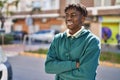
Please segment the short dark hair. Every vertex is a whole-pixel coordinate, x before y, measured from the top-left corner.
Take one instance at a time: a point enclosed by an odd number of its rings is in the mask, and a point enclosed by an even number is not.
[[[87,17],[88,13],[86,7],[84,5],[80,4],[70,4],[65,8],[64,12],[65,12],[69,9],[75,9],[81,13],[84,17]]]

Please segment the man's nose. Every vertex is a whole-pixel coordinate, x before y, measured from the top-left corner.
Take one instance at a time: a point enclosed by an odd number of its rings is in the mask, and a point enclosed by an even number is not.
[[[72,19],[71,15],[69,15],[65,18],[68,20],[71,20]]]

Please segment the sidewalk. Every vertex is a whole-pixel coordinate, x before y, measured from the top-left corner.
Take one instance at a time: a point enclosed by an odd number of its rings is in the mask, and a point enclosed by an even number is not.
[[[44,49],[49,48],[50,44],[44,44],[40,43],[42,44],[39,44],[35,45],[37,44],[31,45],[27,45],[19,44],[5,45],[1,46],[6,55],[9,57],[15,56],[21,54],[19,53],[23,53],[25,51],[32,51],[37,50],[41,48]]]
[[[1,46],[5,54],[9,57],[15,56],[20,54],[19,53],[24,51],[24,49],[23,45],[20,45],[16,44],[14,45],[3,45]]]
[[[120,49],[118,49],[116,45],[101,45],[101,51],[105,52],[109,52],[120,53]]]

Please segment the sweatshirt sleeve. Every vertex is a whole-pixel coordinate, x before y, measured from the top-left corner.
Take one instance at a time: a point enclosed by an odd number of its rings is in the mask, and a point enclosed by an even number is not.
[[[74,61],[63,61],[58,59],[57,54],[55,50],[57,50],[54,48],[56,48],[54,44],[55,42],[55,40],[52,41],[54,42],[52,42],[48,52],[47,55],[47,57],[45,63],[45,71],[48,73],[54,74],[58,74],[68,71],[75,69],[76,69],[76,62]]]
[[[80,60],[79,58],[80,65],[79,69],[76,69],[71,71],[65,72],[61,74],[60,75],[60,76],[65,77],[67,77],[71,79],[77,78],[81,80],[95,80],[97,66],[98,66],[99,57],[100,51],[100,44],[98,40],[94,39],[95,40],[91,40],[89,44],[88,44],[84,54],[82,58]]]

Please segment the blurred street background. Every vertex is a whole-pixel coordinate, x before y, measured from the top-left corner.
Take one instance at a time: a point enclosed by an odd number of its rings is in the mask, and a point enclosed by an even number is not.
[[[13,70],[13,80],[54,80],[54,75],[52,74],[50,75],[45,73],[44,68],[44,64],[45,58],[46,56],[43,57],[39,56],[35,56],[35,54],[42,55],[46,55],[48,49],[55,35],[66,30],[66,26],[64,20],[65,15],[64,13],[64,9],[68,4],[75,3],[75,4],[80,3],[84,4],[87,8],[88,12],[88,16],[85,21],[84,24],[85,28],[90,30],[93,33],[100,38],[101,42],[101,47],[100,64],[97,71],[98,73],[96,79],[97,80],[120,80],[120,75],[119,77],[120,71],[120,0],[68,0],[0,0],[0,45],[2,48],[4,52],[8,57],[8,59],[12,66]],[[28,53],[32,54],[31,56],[27,54]]]

